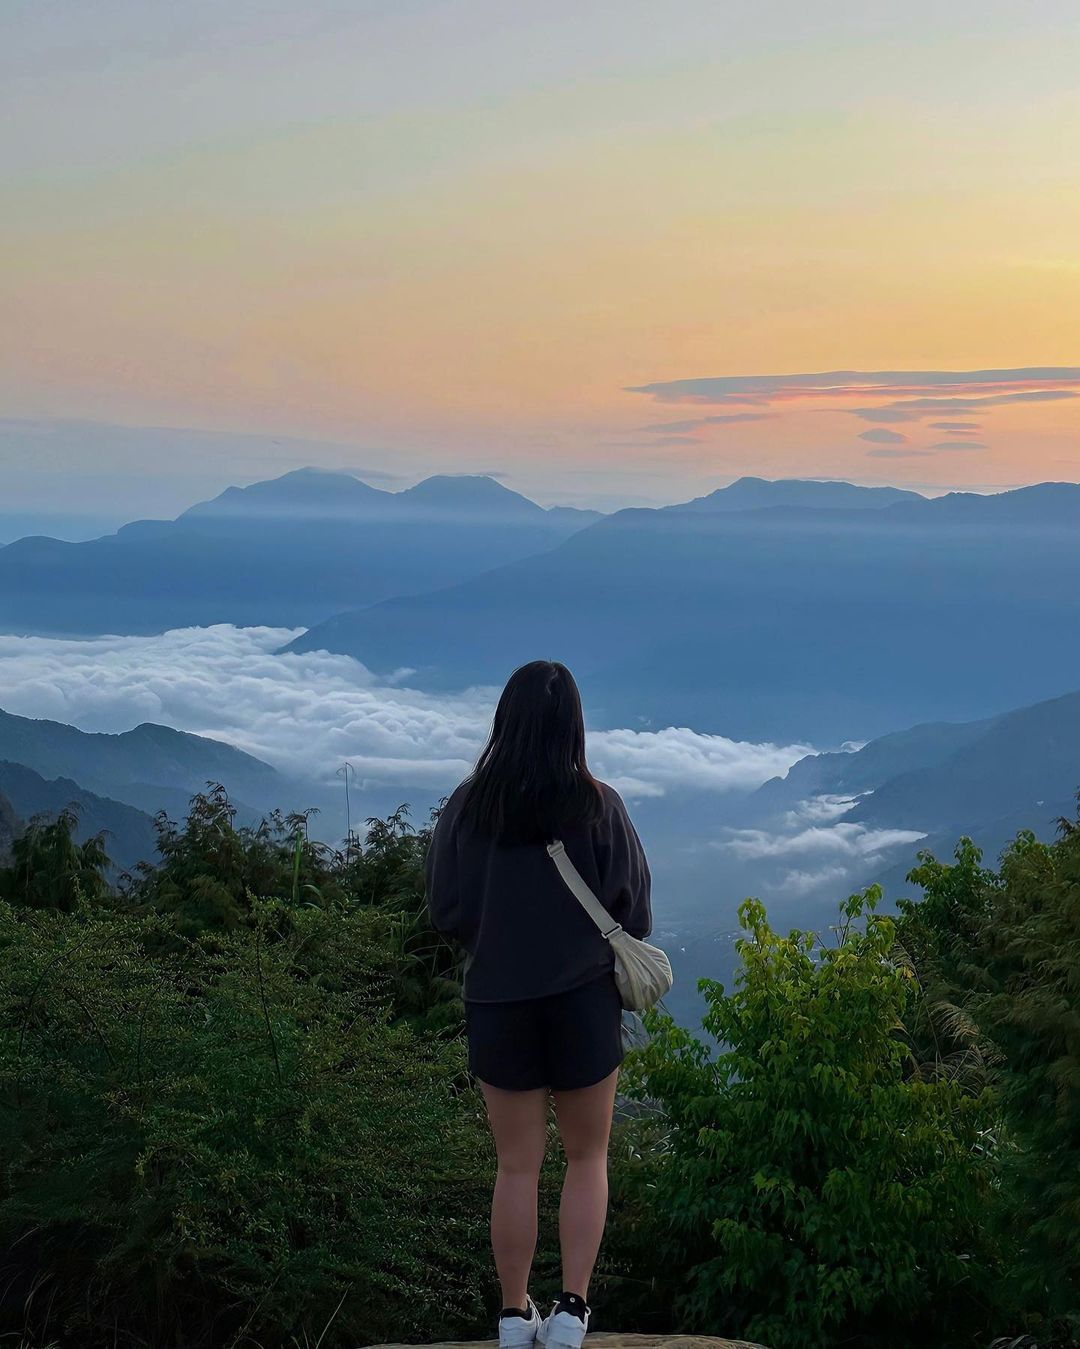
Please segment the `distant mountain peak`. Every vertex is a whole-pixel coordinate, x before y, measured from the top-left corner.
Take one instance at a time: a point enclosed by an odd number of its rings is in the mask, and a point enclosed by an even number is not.
[[[1072,482],[1044,482],[993,493],[951,492],[934,499],[928,503],[935,512],[961,520],[1010,521],[1014,523],[1041,526],[1064,523],[1075,524],[1080,520],[1080,484]]]
[[[308,466],[292,470],[272,479],[262,480],[245,487],[230,486],[213,499],[193,505],[179,519],[218,517],[291,517],[340,518],[361,512],[391,494],[373,487],[350,473]]]
[[[665,509],[676,511],[706,512],[763,509],[774,507],[803,507],[833,509],[881,509],[904,502],[921,502],[925,500],[920,494],[892,487],[867,487],[845,481],[813,479],[783,479],[773,480],[747,475],[706,495]]]
[[[381,490],[346,472],[306,467],[244,487],[229,487],[215,498],[191,507],[180,519],[252,519],[283,518],[370,519],[380,516],[420,515],[542,518],[544,509],[486,474],[435,474],[402,491]]]
[[[491,493],[517,495],[507,488],[491,475],[467,473],[442,473],[427,476],[405,491],[409,493],[437,493],[478,490]]]
[[[340,471],[312,465],[307,465],[288,471],[274,479],[261,480],[264,484],[269,483],[285,484],[290,482],[341,477],[351,477],[355,476]]]
[[[491,476],[480,474],[436,474],[423,479],[412,487],[396,494],[403,504],[422,503],[426,506],[455,510],[512,511],[516,513],[536,514],[544,509],[528,498],[504,485]]]

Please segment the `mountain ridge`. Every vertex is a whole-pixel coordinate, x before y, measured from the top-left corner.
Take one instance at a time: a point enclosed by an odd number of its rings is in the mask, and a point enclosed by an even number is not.
[[[919,501],[927,499],[917,493],[888,486],[868,487],[843,481],[811,479],[767,479],[745,474],[731,484],[689,501],[660,508],[672,512],[690,512],[712,510],[758,509],[776,506],[819,508],[881,509],[905,501]]]
[[[268,518],[305,516],[314,519],[366,519],[374,512],[390,510],[399,517],[459,512],[464,508],[478,513],[538,519],[556,512],[556,519],[568,510],[585,519],[600,519],[603,512],[571,507],[544,507],[486,474],[432,474],[406,488],[391,490],[376,487],[350,472],[307,466],[244,487],[230,486],[214,498],[192,504],[173,521],[258,515]]]
[[[99,833],[104,833],[106,850],[114,873],[131,870],[139,861],[153,861],[156,850],[156,832],[150,815],[130,804],[89,791],[70,778],[62,776],[49,780],[25,765],[0,759],[0,803],[5,799],[26,824],[41,814],[53,820],[67,806],[74,806],[79,817],[73,836],[80,843]]]
[[[61,635],[158,633],[170,628],[230,623],[245,626],[308,627],[334,613],[474,575],[496,563],[547,550],[602,517],[567,507],[545,508],[483,475],[436,475],[400,492],[384,492],[349,474],[303,469],[241,488],[229,488],[212,500],[196,504],[172,520],[135,520],[98,539],[70,543],[36,535],[0,547],[0,627],[10,632]]]
[[[209,781],[221,781],[240,804],[250,802],[248,809],[257,811],[281,804],[289,783],[274,767],[224,742],[147,721],[120,733],[89,732],[49,719],[25,718],[0,709],[0,759],[26,767],[47,780],[69,778],[82,789],[150,813],[162,807],[175,810]]]
[[[753,794],[750,812],[762,828],[806,828],[816,802],[828,804],[826,828],[858,826],[868,831],[913,831],[923,836],[918,845],[906,845],[904,859],[870,862],[856,879],[859,885],[882,882],[890,896],[906,889],[905,878],[918,850],[927,849],[948,858],[960,837],[969,836],[992,857],[1024,827],[1044,838],[1053,836],[1059,819],[1073,816],[1080,783],[1080,691],[1071,692],[970,723],[925,724],[878,738],[853,752],[814,755],[799,761],[784,777],[771,779]]]
[[[684,724],[745,740],[824,743],[874,738],[906,722],[972,720],[1050,697],[1060,685],[1060,670],[1080,666],[1080,595],[1069,579],[1080,565],[1080,488],[1069,484],[1044,489],[1061,506],[1052,522],[1033,529],[1029,495],[978,498],[959,507],[963,520],[928,498],[873,510],[774,506],[763,509],[682,512],[632,507],[605,517],[549,550],[428,591],[337,614],[303,633],[286,650],[324,649],[353,656],[378,673],[409,667],[418,686],[439,692],[502,682],[516,664],[552,652],[574,669],[597,727]],[[981,666],[978,684],[970,679],[971,660],[991,630],[1008,629],[1011,641]],[[932,664],[922,650],[930,633],[935,644]]]

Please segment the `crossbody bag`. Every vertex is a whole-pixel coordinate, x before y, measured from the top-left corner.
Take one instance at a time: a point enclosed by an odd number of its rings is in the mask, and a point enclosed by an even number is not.
[[[560,839],[547,845],[547,850],[566,885],[613,949],[615,960],[615,979],[623,1007],[633,1011],[642,1011],[652,1006],[672,988],[673,975],[669,959],[663,950],[627,933],[603,906],[573,864]]]

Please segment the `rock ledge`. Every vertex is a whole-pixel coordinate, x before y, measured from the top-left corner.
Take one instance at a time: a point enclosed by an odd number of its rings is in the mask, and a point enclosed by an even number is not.
[[[765,1347],[741,1340],[737,1341],[708,1336],[670,1334],[663,1335],[604,1333],[589,1333],[586,1340],[584,1349],[763,1349]],[[498,1343],[493,1340],[464,1342],[444,1342],[423,1346],[422,1349],[491,1349]],[[420,1346],[385,1345],[371,1347],[371,1349],[421,1349]]]

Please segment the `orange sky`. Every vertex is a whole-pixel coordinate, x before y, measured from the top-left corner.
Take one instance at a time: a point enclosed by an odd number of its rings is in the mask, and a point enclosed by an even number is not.
[[[706,423],[670,434],[641,428],[709,415],[711,408],[627,390],[684,380],[846,371],[908,371],[917,391],[939,371],[1005,370],[1003,389],[1034,392],[1032,370],[1080,365],[1080,14],[1073,3],[911,5],[828,3],[545,4],[435,3],[286,5],[273,0],[168,7],[113,0],[89,7],[63,0],[50,6],[16,5],[5,20],[4,212],[1,414],[298,436],[335,442],[323,460],[412,476],[431,471],[495,471],[542,500],[677,499],[743,474],[837,476],[937,488],[1080,478],[1080,400],[1065,374],[1049,378],[1063,398],[979,405],[978,415],[875,424],[852,414],[853,397],[776,395],[757,409],[760,419]],[[975,421],[978,433],[934,433],[930,420]],[[144,472],[167,477],[177,466],[150,460]],[[864,438],[876,426],[904,439]]]

